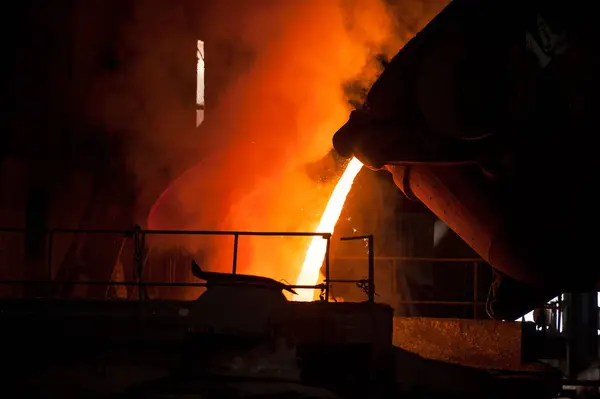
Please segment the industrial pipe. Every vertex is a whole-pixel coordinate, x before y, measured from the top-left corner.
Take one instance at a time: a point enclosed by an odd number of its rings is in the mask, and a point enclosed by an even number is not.
[[[385,168],[392,173],[395,184],[410,198],[420,201],[426,206],[486,261],[502,272],[505,277],[502,281],[497,281],[490,290],[487,307],[490,316],[502,319],[515,319],[522,313],[538,305],[538,301],[555,296],[555,291],[540,290],[533,287],[525,287],[517,281],[527,281],[535,285],[544,277],[534,273],[520,261],[519,248],[508,248],[506,259],[510,260],[499,264],[492,251],[503,227],[504,211],[493,191],[483,189],[488,186],[478,169],[461,166],[442,167],[422,164],[409,166],[389,165]]]
[[[559,2],[556,7],[544,2],[454,0],[392,59],[369,93],[366,102],[333,137],[334,148],[344,157],[354,156],[373,169],[386,169],[392,173],[396,184],[408,197],[420,201],[442,220],[498,272],[503,282],[492,287],[492,297],[501,291],[512,308],[524,311],[536,300],[541,304],[548,296],[564,292],[594,291],[600,276],[600,269],[592,263],[598,243],[594,230],[600,224],[595,186],[598,171],[596,138],[599,127],[597,115],[600,59],[597,42],[590,39],[597,33],[597,24],[588,23],[581,7]],[[465,165],[477,161],[480,165]]]

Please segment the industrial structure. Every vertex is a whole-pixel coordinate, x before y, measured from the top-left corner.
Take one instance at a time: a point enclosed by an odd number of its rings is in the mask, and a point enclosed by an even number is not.
[[[537,360],[559,352],[548,352],[548,343],[561,350],[560,336],[549,339],[532,324],[496,322],[485,320],[393,317],[393,308],[375,301],[375,259],[371,251],[366,281],[328,279],[314,287],[291,286],[263,277],[237,274],[235,262],[231,273],[205,272],[193,261],[189,270],[198,280],[186,283],[160,283],[145,281],[142,274],[132,281],[102,281],[68,282],[85,286],[125,286],[137,288],[137,298],[128,300],[57,299],[50,288],[65,281],[8,282],[4,284],[35,285],[49,294],[29,299],[6,299],[0,302],[1,324],[6,339],[13,343],[5,352],[5,359],[13,366],[5,374],[4,388],[8,393],[38,397],[175,397],[202,395],[206,397],[283,397],[336,398],[385,397],[423,395],[445,397],[504,397],[518,391],[533,397],[552,397],[561,391],[563,379],[560,371]],[[155,234],[210,234],[240,236],[255,235],[278,236],[321,236],[329,242],[331,235],[316,233],[256,232],[156,231],[135,229],[121,233],[133,236],[138,254],[145,237]],[[196,301],[148,299],[146,289],[153,286],[205,288]],[[332,284],[362,284],[365,288],[365,300],[358,302],[336,302],[329,299]],[[289,302],[282,292],[316,287],[323,292],[320,302]],[[330,261],[327,253],[324,275],[329,276]],[[135,256],[136,271],[144,263],[140,256]],[[372,242],[373,237],[356,237]]]
[[[396,184],[409,198],[423,203],[453,230],[494,269],[495,275],[487,302],[488,314],[498,320],[513,320],[563,292],[569,292],[570,321],[573,337],[571,352],[584,356],[577,368],[584,367],[597,357],[597,290],[600,268],[590,265],[589,254],[596,242],[585,227],[595,223],[593,185],[596,167],[591,141],[597,125],[595,91],[598,85],[596,40],[598,32],[580,3],[488,2],[454,1],[399,52],[370,91],[364,107],[352,113],[349,121],[334,137],[335,148],[341,155],[354,155],[371,167],[390,171]],[[568,196],[557,193],[556,180],[568,181],[573,189]],[[570,138],[575,131],[579,139]]]
[[[240,43],[228,42],[210,23],[212,0],[159,1],[115,0],[87,3],[65,0],[55,4],[23,0],[3,28],[7,42],[4,78],[3,136],[0,148],[0,326],[8,345],[3,357],[11,369],[0,377],[6,396],[55,397],[304,397],[315,398],[416,397],[505,397],[512,395],[546,398],[597,391],[598,327],[597,287],[600,271],[593,263],[595,214],[594,205],[595,147],[590,143],[598,123],[595,116],[599,33],[587,6],[535,2],[454,0],[389,62],[365,101],[334,137],[334,149],[343,157],[355,156],[374,171],[364,171],[356,180],[360,196],[351,193],[335,235],[320,233],[169,230],[146,229],[149,212],[167,185],[204,155],[201,148],[187,148],[188,139],[210,127],[210,112],[226,87],[251,64],[253,55]],[[312,288],[239,273],[238,244],[248,236],[321,237],[328,242],[321,281]],[[203,257],[173,246],[164,251],[154,244],[159,236],[176,243],[201,235],[231,238],[232,270],[207,273]],[[198,39],[204,43],[206,106],[198,107],[196,94]],[[180,144],[163,153],[163,142],[141,140],[149,128]],[[305,303],[289,301],[296,290],[317,289],[321,300]],[[393,211],[361,218],[375,198]],[[514,322],[534,310],[535,322]],[[206,112],[206,121],[196,127],[198,111]],[[130,148],[145,145],[143,156]],[[430,1],[430,13],[443,3]],[[365,243],[359,248],[346,241]]]

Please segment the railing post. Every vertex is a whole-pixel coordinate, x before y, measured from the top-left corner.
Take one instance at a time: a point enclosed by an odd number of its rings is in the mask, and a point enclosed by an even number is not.
[[[54,233],[51,229],[48,232],[48,248],[47,252],[46,271],[46,278],[48,282],[47,290],[47,294],[49,297],[52,296],[53,289],[52,280],[52,267],[53,247]]]
[[[236,231],[236,233],[234,233],[233,255],[233,260],[232,273],[234,276],[237,272],[238,249],[239,241],[239,235]]]
[[[144,257],[146,246],[146,234],[142,231],[140,231],[140,237],[139,260],[139,285],[140,299],[145,300],[147,296],[146,293],[146,289],[144,284]]]
[[[375,270],[374,241],[374,237],[371,233],[371,235],[367,235],[344,237],[339,238],[341,241],[362,240],[367,240],[368,250],[368,276],[367,283],[368,285],[367,290],[368,300],[370,303],[374,303],[375,293]]]
[[[139,225],[136,225],[133,230],[134,250],[134,267],[136,276],[135,277],[137,283],[138,295],[138,299],[140,300],[144,299],[145,295],[143,291],[143,265],[144,261],[145,239],[145,233],[141,229]]]
[[[145,233],[139,225],[135,225],[132,234],[134,249],[134,259],[135,283],[137,283],[138,299],[138,307],[137,311],[138,323],[138,332],[140,339],[144,336],[144,304],[146,297],[145,287],[143,283],[143,269],[144,263],[145,241]]]
[[[330,257],[331,237],[331,233],[322,237],[326,240],[325,264],[325,302],[329,302],[331,284],[330,286]]]
[[[369,302],[373,303],[375,299],[375,278],[374,273],[375,275],[374,258],[374,236],[370,234],[367,238],[368,242],[368,279],[369,283],[368,298]]]
[[[478,268],[479,264],[478,262],[474,262],[473,267],[473,319],[477,319],[478,315]]]

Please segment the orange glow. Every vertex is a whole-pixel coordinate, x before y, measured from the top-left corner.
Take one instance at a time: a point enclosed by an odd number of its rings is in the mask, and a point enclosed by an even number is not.
[[[339,218],[347,197],[356,177],[363,165],[358,159],[352,158],[348,164],[336,186],[328,202],[319,224],[316,230],[318,232],[333,233],[336,224]],[[297,280],[296,285],[316,285],[319,279],[320,271],[326,252],[326,240],[320,237],[314,237],[306,253],[303,265]],[[312,301],[314,297],[314,289],[302,289],[294,299],[296,301]]]
[[[173,179],[151,208],[147,222],[149,228],[165,230],[314,231],[332,232],[353,179],[358,172],[358,161],[351,162],[332,199],[335,178],[326,183],[317,178],[336,168],[334,157],[330,156],[333,135],[347,120],[351,108],[348,100],[361,95],[347,90],[351,81],[368,88],[381,72],[381,65],[373,55],[383,53],[390,57],[410,38],[409,29],[423,25],[437,10],[418,2],[400,2],[398,8],[383,0],[357,0],[349,2],[313,0],[256,2],[231,0],[211,3],[203,11],[202,39],[215,45],[206,51],[206,80],[211,82],[212,90],[207,83],[206,102],[211,102],[210,117],[205,119],[200,129],[188,128],[189,106],[182,107],[179,75],[171,76],[172,67],[189,63],[189,46],[198,38],[186,30],[176,37],[171,33],[158,43],[156,39],[130,71],[110,85],[103,81],[100,89],[107,92],[102,121],[126,122],[125,126],[109,126],[116,131],[140,131],[131,141],[135,150],[128,159],[138,181],[143,199],[153,200],[164,187],[163,177]],[[237,261],[237,272],[263,276],[287,282],[313,285],[319,280],[326,240],[295,237],[246,237],[240,238]],[[183,247],[210,271],[230,272],[233,258],[232,238],[220,236],[187,236],[154,236],[149,244],[154,248]],[[189,13],[174,15],[169,26],[185,26]],[[313,290],[299,290],[300,300],[313,298]],[[139,29],[160,26],[166,11],[156,23],[144,23]],[[157,33],[135,30],[135,37],[145,34],[154,39]],[[145,113],[132,119],[143,101]],[[198,296],[190,289],[189,300]],[[140,98],[130,98],[131,93],[139,93]],[[126,105],[116,99],[131,99]],[[393,15],[402,15],[403,24]],[[181,52],[174,43],[183,43]]]

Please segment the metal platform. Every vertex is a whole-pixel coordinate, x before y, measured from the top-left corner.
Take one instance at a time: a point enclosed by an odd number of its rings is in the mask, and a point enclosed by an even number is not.
[[[499,353],[520,353],[523,333],[517,325],[497,328],[473,321],[428,319],[394,320],[392,309],[385,305],[369,303],[289,302],[284,311],[272,315],[270,326],[294,342],[302,367],[302,382],[332,390],[348,385],[348,377],[355,384],[354,391],[365,393],[375,383],[380,387],[401,392],[418,391],[442,394],[478,395],[519,381],[540,386],[560,387],[561,375],[546,369],[513,364],[498,373],[497,367],[486,367],[486,362]],[[48,392],[64,393],[74,374],[78,375],[81,392],[101,391],[107,394],[118,392],[130,387],[181,373],[186,355],[190,354],[190,336],[201,336],[206,331],[194,331],[194,318],[204,317],[193,312],[194,301],[145,301],[142,307],[139,301],[104,301],[14,300],[0,302],[0,326],[6,341],[11,343],[4,353],[5,362],[12,365],[12,381],[23,387],[41,387]],[[445,354],[436,354],[431,345],[446,350]],[[506,341],[499,343],[494,339],[501,334]],[[453,357],[452,350],[461,354],[461,359]]]
[[[482,397],[499,397],[497,393],[514,393],[524,389],[544,398],[560,384],[560,374],[545,368],[523,368],[523,348],[537,339],[523,328],[524,324],[433,319],[394,319],[392,307],[375,302],[373,250],[369,251],[368,279],[336,281],[329,278],[329,234],[315,233],[166,231],[146,231],[137,228],[121,233],[133,237],[135,276],[134,281],[59,281],[50,278],[37,281],[4,281],[0,283],[12,285],[36,285],[47,288],[45,297],[33,299],[0,299],[0,328],[8,345],[3,354],[4,362],[11,365],[6,384],[17,394],[38,397],[85,397],[117,394],[136,387],[151,386],[158,381],[207,378],[206,357],[210,347],[220,341],[216,356],[226,359],[229,369],[242,354],[236,354],[244,344],[268,348],[281,337],[293,349],[301,370],[300,383],[321,387],[346,398],[383,397],[412,393]],[[243,235],[322,236],[327,242],[324,282],[313,286],[287,286],[287,288],[311,288],[322,291],[321,300],[314,302],[288,302],[281,292],[281,284],[250,284],[248,278],[216,279],[212,282],[174,283],[147,282],[143,277],[145,237],[151,234],[217,234],[234,236],[234,253],[231,277],[237,275],[237,239]],[[137,287],[136,298],[128,300],[59,299],[50,297],[56,284],[123,285]],[[207,287],[207,292],[194,301],[153,300],[146,295],[145,288],[151,286]],[[332,282],[359,284],[365,289],[365,303],[329,302],[329,289]],[[48,277],[52,276],[52,256],[48,256]],[[373,236],[353,237],[368,240],[372,248]],[[279,293],[273,297],[274,286],[279,287]],[[59,232],[51,230],[49,237]]]

